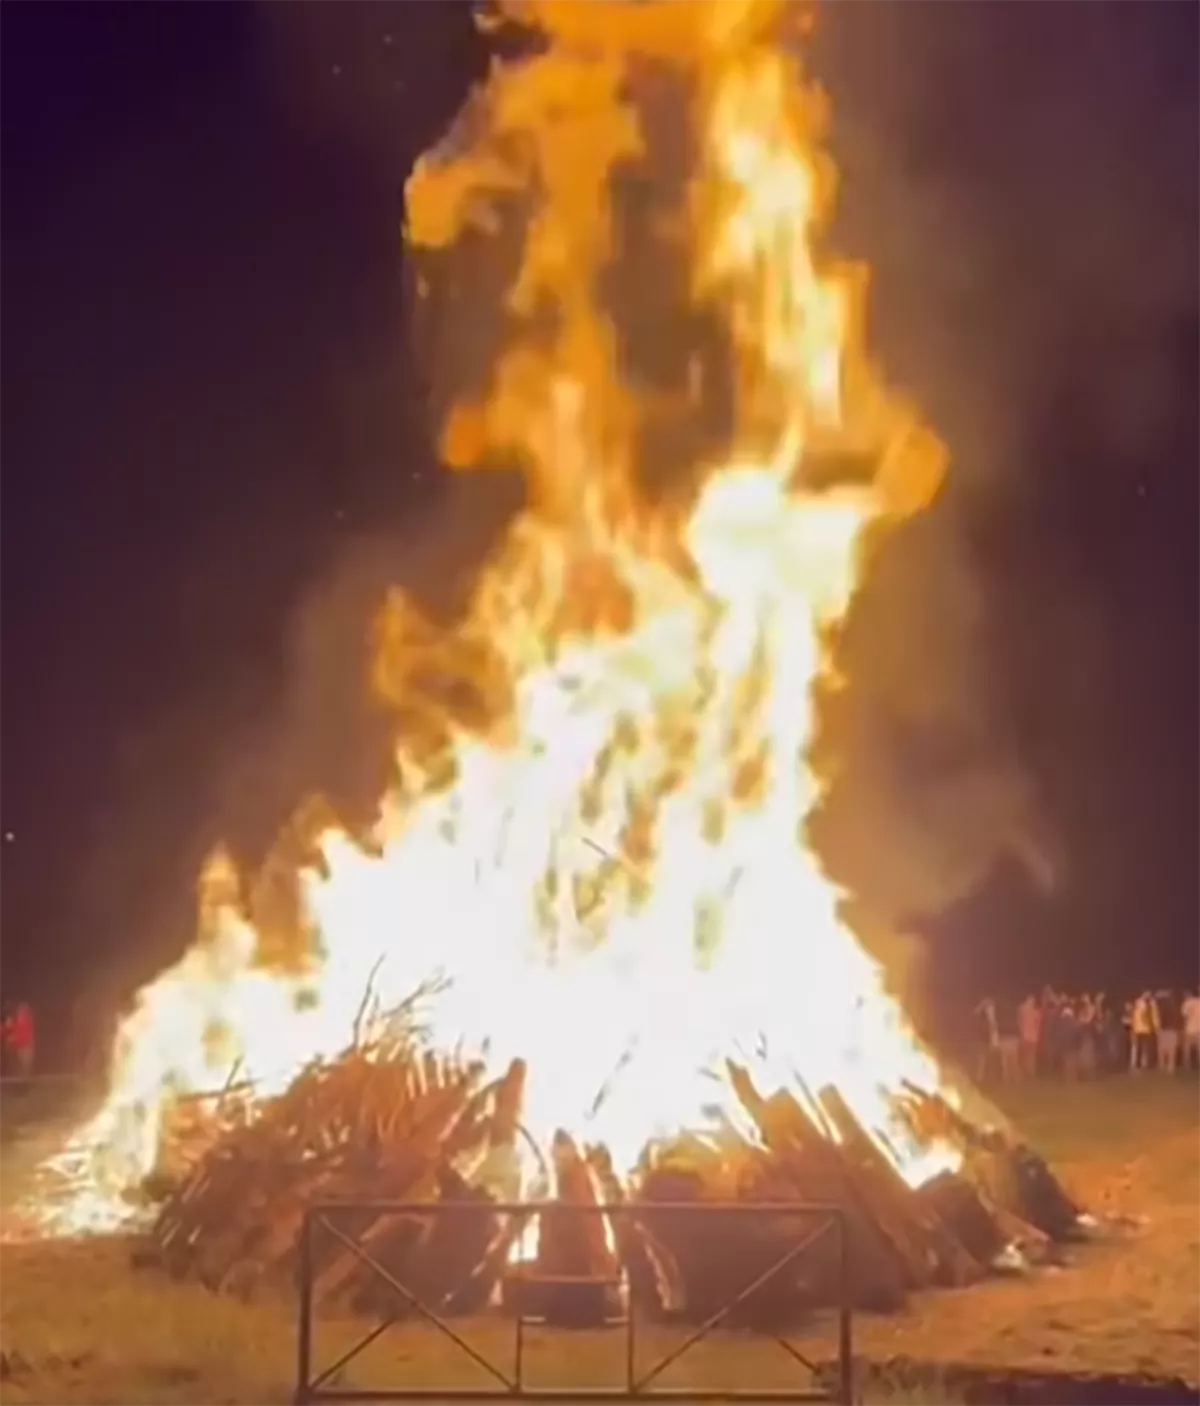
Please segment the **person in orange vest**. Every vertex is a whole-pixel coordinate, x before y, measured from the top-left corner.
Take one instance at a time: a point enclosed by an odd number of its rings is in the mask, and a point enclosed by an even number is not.
[[[15,1075],[19,1078],[29,1078],[33,1073],[35,1050],[35,1021],[33,1012],[28,1002],[21,1001],[6,1022],[6,1042],[11,1053]]]
[[[1139,1072],[1148,1070],[1157,1066],[1158,1009],[1152,993],[1147,989],[1134,1001],[1131,1016],[1131,1037],[1130,1072]]]

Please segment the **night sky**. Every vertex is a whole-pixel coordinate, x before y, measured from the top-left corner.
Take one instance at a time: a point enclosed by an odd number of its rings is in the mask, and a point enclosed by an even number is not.
[[[423,412],[422,368],[406,337],[400,233],[402,184],[414,157],[442,131],[487,60],[464,6],[448,3],[253,5],[9,4],[4,5],[0,129],[3,182],[2,905],[4,994],[32,993],[59,1028],[67,1060],[142,979],[183,950],[198,860],[219,834],[252,856],[301,794],[319,785],[352,810],[377,790],[385,740],[361,699],[367,613],[390,575],[453,597],[438,553],[468,558],[493,532],[498,511],[438,473]],[[1049,898],[1007,873],[928,929],[945,990],[1047,979],[1077,984],[1196,980],[1200,912],[1200,555],[1197,6],[877,4],[835,6],[819,26],[814,65],[834,97],[834,147],[844,174],[840,243],[874,267],[875,344],[892,377],[915,394],[953,450],[957,480],[983,505],[973,545],[1006,712],[1063,853],[1065,878]]]

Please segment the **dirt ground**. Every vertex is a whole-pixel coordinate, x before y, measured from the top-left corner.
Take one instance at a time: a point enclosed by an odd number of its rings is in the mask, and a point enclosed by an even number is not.
[[[1122,1079],[1107,1085],[1029,1091],[1013,1097],[1011,1109],[1035,1145],[1047,1153],[1061,1179],[1102,1223],[1094,1242],[1071,1250],[1067,1266],[1042,1270],[1028,1277],[992,1281],[968,1291],[921,1295],[901,1314],[856,1319],[856,1349],[873,1359],[897,1356],[1073,1372],[1162,1375],[1200,1383],[1200,1094],[1194,1081],[1163,1088],[1153,1075],[1145,1081]]]
[[[1067,1265],[962,1291],[919,1296],[899,1315],[855,1317],[855,1355],[877,1363],[895,1359],[1054,1371],[1173,1376],[1200,1383],[1200,1091],[1195,1080],[1148,1077],[1068,1089],[1049,1087],[1018,1091],[1007,1108],[1103,1224],[1094,1241],[1071,1252]],[[3,1245],[0,1255],[0,1399],[15,1402],[282,1402],[290,1399],[295,1385],[295,1307],[286,1301],[243,1304],[130,1267],[129,1246],[119,1241]],[[432,1328],[410,1325],[389,1329],[338,1384],[365,1387],[400,1382],[450,1386],[486,1385],[482,1370]],[[660,1379],[664,1388],[796,1385],[796,1367],[778,1347],[753,1335],[729,1333],[694,1347]],[[616,1386],[624,1369],[619,1333],[531,1333],[527,1346],[527,1380],[540,1387]],[[52,1133],[44,1121],[21,1136],[5,1136],[0,1222],[32,1158]],[[490,1321],[464,1324],[464,1336],[484,1355],[511,1369],[511,1328]],[[362,1324],[322,1323],[316,1345],[319,1367],[331,1362],[365,1331]],[[640,1341],[639,1362],[647,1365],[683,1341],[680,1331],[648,1329]],[[818,1360],[833,1356],[832,1326],[819,1323],[796,1344]],[[879,1399],[950,1401],[933,1389]]]

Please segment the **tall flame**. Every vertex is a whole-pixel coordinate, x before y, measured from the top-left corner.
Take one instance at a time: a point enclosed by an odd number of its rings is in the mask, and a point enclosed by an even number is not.
[[[818,784],[810,766],[814,682],[827,667],[829,640],[852,597],[869,535],[926,504],[941,480],[942,451],[911,409],[888,393],[861,352],[862,271],[820,259],[813,237],[830,209],[834,174],[819,150],[824,108],[777,38],[785,7],[756,0],[614,0],[595,4],[510,0],[499,18],[540,31],[537,53],[498,66],[449,139],[420,163],[408,187],[409,243],[436,248],[525,221],[520,261],[502,311],[509,332],[481,394],[453,406],[442,445],[454,467],[521,466],[529,500],[480,578],[462,623],[441,636],[397,595],[381,621],[377,683],[398,706],[397,778],[366,841],[326,827],[299,875],[302,958],[282,970],[242,901],[239,875],[219,857],[202,881],[200,935],[190,952],[142,991],[118,1038],[107,1102],[71,1146],[91,1159],[58,1226],[111,1223],[115,1192],[149,1169],[172,1096],[221,1084],[234,1062],[262,1095],[280,1089],[313,1057],[334,1055],[350,1042],[368,981],[384,1006],[437,976],[425,1010],[431,1042],[477,1053],[499,1070],[514,1056],[528,1061],[524,1120],[544,1146],[558,1127],[607,1147],[626,1170],[654,1137],[740,1117],[736,1099],[707,1072],[735,1053],[764,1088],[835,1085],[914,1185],[948,1164],[948,1150],[918,1146],[894,1116],[891,1097],[905,1081],[936,1090],[938,1066],[913,1036],[878,967],[839,920],[837,895],[804,839]],[[650,140],[640,95],[658,74],[689,122],[693,170],[665,251],[690,266],[690,302],[725,324],[735,426],[722,453],[652,501],[638,449],[648,406],[630,387],[603,292],[605,273],[623,257],[612,197],[615,175],[644,159]]]

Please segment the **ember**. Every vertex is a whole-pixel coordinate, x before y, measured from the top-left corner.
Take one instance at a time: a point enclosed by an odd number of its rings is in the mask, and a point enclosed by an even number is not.
[[[177,1144],[182,1106],[238,1070],[225,1099],[204,1101],[154,1231],[166,1265],[219,1288],[244,1287],[288,1262],[305,1203],[334,1196],[469,1199],[480,1211],[432,1234],[370,1220],[356,1232],[441,1304],[479,1302],[499,1280],[588,1278],[700,1316],[724,1275],[747,1281],[785,1233],[768,1222],[756,1238],[656,1215],[659,1202],[831,1200],[845,1210],[857,1300],[894,1305],[912,1287],[976,1280],[1010,1242],[1068,1231],[1075,1212],[1042,1165],[961,1116],[961,1099],[910,1029],[878,966],[840,919],[840,897],[805,840],[820,781],[809,765],[814,690],[875,538],[938,492],[944,455],[910,407],[887,392],[859,347],[861,275],[814,252],[833,182],[818,148],[823,109],[778,38],[790,8],[767,0],[618,0],[602,5],[505,0],[502,19],[538,33],[526,56],[498,66],[448,139],[418,165],[408,188],[408,241],[437,294],[492,237],[520,231],[517,269],[489,312],[503,330],[486,376],[447,413],[443,454],[455,469],[522,468],[530,491],[457,627],[444,634],[398,595],[380,620],[377,685],[398,713],[397,779],[369,836],[301,823],[292,864],[273,862],[251,891],[223,855],[204,874],[197,944],[141,993],[119,1036],[106,1106],[72,1141],[66,1199],[31,1208],[45,1232],[111,1228],[135,1214],[129,1195]],[[669,100],[688,129],[692,174],[673,221],[656,230],[664,274],[689,268],[688,306],[725,327],[720,355],[697,356],[679,404],[650,406],[624,374],[606,290],[623,257],[613,193],[620,177],[656,153],[649,107]],[[650,493],[644,431],[654,415],[696,420],[712,399],[730,404],[730,424],[669,484]],[[518,1241],[488,1210],[488,1201],[541,1195],[553,1203]],[[795,1272],[763,1314],[829,1298],[827,1273]],[[320,1297],[355,1295],[355,1264],[336,1253],[319,1271]],[[636,1217],[564,1217],[555,1202],[639,1206]],[[419,1022],[383,1017],[419,990]]]

